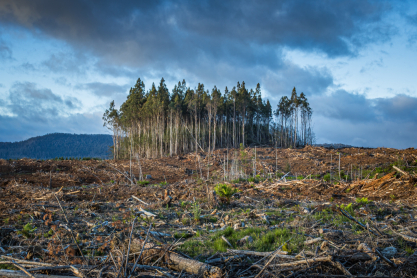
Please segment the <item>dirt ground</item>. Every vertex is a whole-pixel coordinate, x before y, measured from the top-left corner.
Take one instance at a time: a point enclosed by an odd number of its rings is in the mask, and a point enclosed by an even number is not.
[[[217,149],[212,156],[202,153],[156,159],[112,161],[87,160],[41,161],[26,159],[8,161],[0,159],[0,278],[5,269],[19,275],[22,266],[35,274],[87,277],[339,277],[417,277],[417,210],[417,149],[400,150],[384,148],[371,149],[349,148],[336,150],[319,147],[306,147],[302,149],[278,149],[264,147],[241,150],[229,149]],[[220,195],[215,189],[220,182],[235,190],[228,199]]]

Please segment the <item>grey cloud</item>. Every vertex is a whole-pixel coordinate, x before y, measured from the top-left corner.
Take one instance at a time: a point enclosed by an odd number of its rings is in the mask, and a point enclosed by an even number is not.
[[[409,96],[402,94],[395,96],[391,98],[379,98],[374,101],[376,113],[380,115],[383,119],[388,120],[413,121],[417,123],[417,98]]]
[[[363,122],[357,123],[341,119],[335,119],[320,116],[314,117],[314,121],[321,123],[314,126],[314,130],[316,135],[317,143],[341,142],[342,143],[361,147],[381,147],[404,148],[414,147],[417,148],[417,141],[414,139],[417,138],[417,123],[408,121],[390,121],[390,120],[375,122],[371,124]]]
[[[120,94],[126,94],[129,87],[129,85],[120,85],[113,83],[112,83],[90,82],[92,83],[81,84],[75,85],[75,89],[87,90],[91,92],[95,95],[101,97],[106,96],[104,97],[109,97],[114,96]]]
[[[58,52],[60,53],[55,53],[50,56],[46,61],[43,61],[41,65],[48,70],[54,73],[84,74],[88,67],[87,62],[88,60],[86,56],[78,52]]]
[[[18,67],[19,70],[28,71],[34,71],[38,69],[31,63],[27,62],[23,63]]]
[[[7,60],[12,59],[12,51],[10,47],[10,46],[0,39],[0,59]]]
[[[66,77],[60,76],[62,77],[54,78],[54,82],[57,84],[58,84],[66,86],[71,86],[71,83],[69,83]]]
[[[325,68],[312,68],[314,67],[301,68],[296,65],[288,63],[283,68],[283,69],[277,72],[268,72],[262,81],[263,85],[269,93],[268,96],[269,97],[276,101],[283,95],[290,95],[293,87],[296,87],[298,93],[304,92],[308,98],[314,95],[320,95],[327,91],[328,88],[334,86],[332,74]]]
[[[39,88],[35,83],[27,82],[17,82],[11,87],[6,107],[13,114],[17,115],[21,118],[39,122],[44,121],[49,118],[55,117],[63,114],[69,110],[67,109],[73,109],[78,107],[80,103],[76,98],[67,98],[63,99],[62,97],[55,94],[49,89],[45,88]]]
[[[372,102],[363,95],[350,93],[344,90],[338,90],[329,95],[315,96],[309,99],[315,114],[329,118],[344,120],[354,123],[363,122],[369,122],[376,119],[376,115],[372,106]]]
[[[382,146],[400,148],[417,147],[415,138],[417,137],[417,97],[408,96],[402,94],[387,98],[369,99],[365,96],[351,93],[341,90],[339,90],[330,95],[316,96],[310,99],[311,105],[313,109],[314,122],[318,123],[314,127],[318,143],[333,142],[340,142],[357,146],[373,147]]]
[[[261,65],[267,67],[277,67],[281,62],[276,51],[284,46],[311,51],[319,51],[331,56],[354,55],[357,49],[371,43],[388,40],[395,31],[387,22],[383,28],[379,28],[379,24],[384,21],[384,15],[392,10],[388,1],[338,1],[332,2],[295,0],[289,1],[132,1],[117,2],[109,1],[92,2],[79,0],[71,1],[34,1],[12,2],[2,0],[0,4],[0,21],[8,25],[17,25],[32,30],[39,30],[49,36],[66,41],[80,51],[90,52],[112,64],[134,67],[152,64],[154,68],[171,68],[177,65],[184,69],[199,58],[205,58],[220,62],[226,59],[236,66]],[[60,64],[53,63],[61,57],[52,57],[51,63],[45,64],[53,70]]]
[[[360,73],[365,73],[367,71],[374,69],[376,67],[383,67],[384,63],[382,58],[378,59],[380,60],[375,60],[367,64],[361,68]]]

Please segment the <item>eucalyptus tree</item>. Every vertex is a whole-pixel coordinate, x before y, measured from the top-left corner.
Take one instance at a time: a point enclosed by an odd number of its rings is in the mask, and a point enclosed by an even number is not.
[[[113,156],[114,160],[118,159],[118,151],[119,139],[120,121],[119,112],[115,107],[115,105],[114,100],[110,102],[110,106],[104,113],[102,118],[104,122],[103,126],[107,127],[109,129],[113,132]]]
[[[115,159],[134,153],[142,157],[159,157],[167,155],[171,156],[192,151],[198,152],[198,149],[212,153],[217,147],[238,147],[240,142],[245,146],[251,144],[270,144],[274,138],[277,143],[279,138],[281,147],[294,147],[312,143],[314,134],[311,128],[311,120],[312,110],[303,92],[298,96],[294,87],[290,99],[286,96],[281,98],[274,115],[278,119],[278,123],[271,124],[272,112],[270,101],[262,99],[260,83],[256,86],[255,90],[247,88],[244,81],[238,83],[230,92],[227,86],[222,94],[215,85],[210,93],[202,82],[192,90],[185,81],[178,82],[170,92],[162,77],[157,88],[154,83],[146,93],[143,81],[139,78],[129,92],[126,100],[121,106],[119,112],[115,107],[114,100],[110,104],[110,108],[106,110],[103,116],[104,125],[113,131],[113,150]]]

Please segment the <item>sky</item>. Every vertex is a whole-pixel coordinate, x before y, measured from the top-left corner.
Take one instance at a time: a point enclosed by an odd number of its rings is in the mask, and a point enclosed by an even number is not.
[[[299,94],[304,91],[313,110],[313,128],[317,143],[340,143],[365,147],[387,147],[400,148],[417,147],[417,4],[412,1],[325,0],[223,1],[158,1],[110,1],[0,0],[0,142],[14,142],[54,132],[98,134],[111,132],[103,127],[102,115],[113,99],[119,107],[138,78],[144,81],[147,90],[163,76],[169,89],[184,79],[192,89],[200,82],[209,90],[215,85],[223,90],[244,81],[248,88],[254,88],[260,82],[263,98],[271,100],[274,111],[280,98],[285,95],[289,96],[294,86]]]

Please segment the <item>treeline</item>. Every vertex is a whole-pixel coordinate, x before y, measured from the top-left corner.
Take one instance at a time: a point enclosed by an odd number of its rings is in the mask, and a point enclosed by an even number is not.
[[[246,88],[245,82],[239,83],[230,90],[227,86],[223,93],[215,86],[210,91],[201,83],[194,89],[187,87],[185,80],[177,83],[170,93],[162,77],[157,88],[154,83],[147,92],[143,81],[139,78],[127,97],[126,101],[121,105],[120,110],[116,109],[113,100],[103,116],[104,125],[113,131],[113,153],[115,159],[136,156],[151,158],[169,155],[169,156],[201,150],[211,152],[218,148],[228,147],[233,148],[240,146],[267,144],[274,144],[281,147],[295,147],[313,143],[313,134],[311,128],[311,109],[304,94],[297,95],[295,87],[290,98],[286,97],[282,98],[274,113],[269,100],[262,100],[261,89],[259,82],[254,90]],[[273,122],[273,116],[277,117],[278,122]]]
[[[82,135],[59,133],[54,133],[41,136],[35,137],[19,142],[0,142],[0,158],[5,159],[34,158],[32,159],[53,159],[58,157],[67,158],[82,158],[91,157],[105,159],[109,158],[111,154],[108,147],[112,146],[112,135]]]

